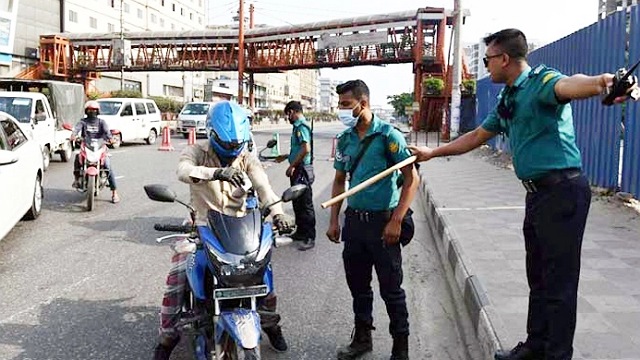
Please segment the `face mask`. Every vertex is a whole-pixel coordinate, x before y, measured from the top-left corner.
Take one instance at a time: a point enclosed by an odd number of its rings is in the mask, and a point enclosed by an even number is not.
[[[357,124],[359,116],[354,118],[353,113],[354,108],[350,109],[338,109],[338,117],[341,122],[346,126],[349,127],[353,127]]]

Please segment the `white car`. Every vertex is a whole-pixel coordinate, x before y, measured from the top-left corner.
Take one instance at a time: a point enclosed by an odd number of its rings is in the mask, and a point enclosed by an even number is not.
[[[100,106],[100,113],[98,117],[105,120],[115,139],[114,148],[120,147],[120,143],[136,141],[142,139],[149,145],[154,144],[158,136],[161,136],[161,113],[154,101],[150,99],[136,98],[105,98],[96,100]]]
[[[34,140],[31,134],[26,133],[21,129],[17,120],[7,113],[0,112],[0,220],[0,240],[22,219],[35,219],[40,215],[42,204],[42,197],[43,155],[38,142]]]

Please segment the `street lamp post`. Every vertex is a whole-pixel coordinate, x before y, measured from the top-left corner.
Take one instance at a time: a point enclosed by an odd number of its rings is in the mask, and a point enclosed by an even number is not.
[[[124,4],[124,0],[120,0],[120,58],[121,62],[120,75],[120,87],[122,92],[125,86],[124,85],[124,74],[125,61],[124,54],[125,56],[124,42],[124,13],[123,8]]]

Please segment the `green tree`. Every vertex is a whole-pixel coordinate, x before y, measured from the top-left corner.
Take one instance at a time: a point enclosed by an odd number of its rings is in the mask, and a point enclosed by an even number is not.
[[[392,106],[398,116],[407,116],[405,109],[407,107],[412,106],[414,98],[414,93],[401,93],[403,94],[393,95],[387,96],[388,104]]]
[[[117,90],[111,92],[111,97],[116,98],[141,98],[143,97],[141,92],[136,90]]]

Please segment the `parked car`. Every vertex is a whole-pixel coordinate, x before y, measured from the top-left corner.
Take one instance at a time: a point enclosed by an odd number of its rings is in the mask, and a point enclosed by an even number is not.
[[[143,140],[149,145],[153,144],[161,133],[161,114],[154,100],[139,98],[106,98],[97,100],[100,105],[100,112],[99,117],[106,121],[116,141],[112,146],[115,148],[119,147],[121,143],[139,140]]]
[[[209,110],[215,103],[213,102],[190,102],[185,104],[178,115],[177,122],[176,132],[186,138],[188,138],[190,129],[195,128],[196,136],[207,137],[206,126],[206,121]]]
[[[39,144],[31,134],[23,131],[15,118],[4,112],[0,112],[0,220],[0,240],[23,218],[30,220],[35,219],[40,215],[42,204],[43,155]]]

